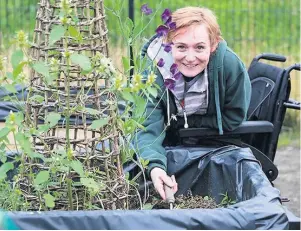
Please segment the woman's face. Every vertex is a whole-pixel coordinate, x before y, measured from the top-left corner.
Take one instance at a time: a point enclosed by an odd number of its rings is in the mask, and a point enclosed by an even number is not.
[[[173,42],[172,51],[172,55],[174,59],[174,62],[178,65],[178,69],[184,76],[189,77],[194,77],[203,71],[206,67],[209,61],[210,54],[215,50],[215,47],[211,47],[209,35],[206,26],[202,25],[191,25],[191,26],[184,28],[179,29],[176,34],[172,41]]]

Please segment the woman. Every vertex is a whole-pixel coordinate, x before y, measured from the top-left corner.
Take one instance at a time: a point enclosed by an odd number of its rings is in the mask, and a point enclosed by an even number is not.
[[[249,104],[251,91],[251,87],[246,68],[240,59],[228,46],[221,36],[221,32],[215,16],[211,10],[198,7],[187,7],[176,10],[171,16],[167,10],[162,15],[164,25],[158,27],[156,36],[144,47],[143,54],[148,56],[152,61],[158,63],[155,72],[157,76],[156,82],[161,88],[163,95],[159,95],[154,102],[147,105],[147,119],[144,125],[146,129],[139,132],[137,138],[137,143],[141,157],[149,161],[147,172],[151,178],[155,188],[163,199],[165,199],[164,184],[165,184],[177,191],[177,182],[166,174],[167,163],[164,145],[176,140],[170,137],[180,128],[197,127],[205,127],[217,129],[221,135],[224,130],[230,131],[238,127],[245,118]]]

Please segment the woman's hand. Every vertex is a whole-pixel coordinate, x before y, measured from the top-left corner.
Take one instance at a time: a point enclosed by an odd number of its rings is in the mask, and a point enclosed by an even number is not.
[[[156,167],[151,170],[150,175],[155,188],[162,198],[164,201],[166,198],[164,188],[164,184],[165,184],[173,189],[174,193],[177,192],[178,188],[178,186],[174,176],[169,177],[163,169]]]

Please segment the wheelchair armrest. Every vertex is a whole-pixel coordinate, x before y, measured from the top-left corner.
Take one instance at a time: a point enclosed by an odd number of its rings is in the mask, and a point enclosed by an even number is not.
[[[270,133],[272,132],[274,127],[272,123],[268,121],[244,121],[235,130],[231,131],[225,131],[223,135],[219,135],[218,130],[210,128],[193,128],[181,129],[179,130],[179,134],[181,138],[190,137],[206,137],[219,136],[238,135],[256,133]]]

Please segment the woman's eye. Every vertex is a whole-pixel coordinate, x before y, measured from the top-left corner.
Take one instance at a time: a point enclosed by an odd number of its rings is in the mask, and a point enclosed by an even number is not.
[[[198,51],[199,50],[202,50],[206,48],[203,46],[197,46]]]
[[[182,50],[186,49],[185,48],[185,46],[181,45],[177,46],[177,49]]]

